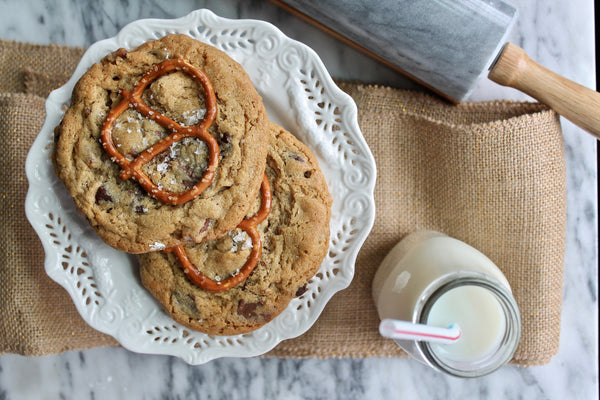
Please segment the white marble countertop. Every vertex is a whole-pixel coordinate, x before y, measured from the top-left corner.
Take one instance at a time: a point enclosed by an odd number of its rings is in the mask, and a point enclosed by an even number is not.
[[[0,399],[74,398],[79,399],[161,399],[170,398],[267,399],[335,399],[370,398],[493,399],[503,398],[598,399],[598,236],[596,139],[563,119],[568,178],[568,225],[560,351],[548,365],[532,367],[507,366],[487,377],[465,380],[443,376],[409,359],[312,359],[302,360],[263,358],[217,360],[201,366],[190,366],[172,357],[135,354],[121,348],[102,348],[35,358],[6,354],[0,356]],[[127,23],[140,18],[173,18],[182,16],[196,8],[207,8],[224,17],[261,19],[271,22],[289,36],[307,44],[318,53],[333,77],[355,79],[400,87],[416,87],[403,77],[281,10],[266,0],[184,0],[173,2],[159,2],[154,0],[86,1],[0,0],[0,38],[29,42],[87,46],[98,40],[113,36]],[[549,68],[588,87],[595,88],[594,41],[594,3],[590,0],[560,1],[514,0],[519,9],[519,19],[509,39],[524,48],[532,58]],[[510,99],[529,99],[516,91],[483,80],[472,95],[471,100]]]

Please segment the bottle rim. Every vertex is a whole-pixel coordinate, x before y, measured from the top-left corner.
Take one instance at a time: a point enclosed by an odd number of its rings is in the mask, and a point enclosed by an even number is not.
[[[435,369],[457,377],[477,377],[489,374],[506,364],[511,360],[518,346],[521,333],[521,322],[519,309],[510,289],[495,279],[481,273],[470,271],[456,271],[444,275],[429,284],[418,299],[413,312],[413,322],[420,323],[426,323],[430,310],[437,299],[450,290],[463,286],[477,286],[487,290],[496,297],[505,315],[505,331],[502,339],[496,351],[482,360],[471,362],[462,362],[446,359],[433,349],[430,343],[422,341],[415,341],[414,345],[422,357],[429,366]]]

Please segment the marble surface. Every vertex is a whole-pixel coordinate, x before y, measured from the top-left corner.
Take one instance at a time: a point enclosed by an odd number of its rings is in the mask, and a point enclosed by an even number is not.
[[[189,366],[176,358],[135,354],[120,348],[102,348],[35,358],[6,354],[0,356],[0,399],[119,399],[123,398],[146,399],[186,398],[227,399],[347,399],[362,398],[499,399],[563,399],[598,399],[598,236],[596,139],[563,119],[568,177],[568,225],[560,351],[548,365],[532,367],[508,366],[486,377],[468,380],[462,380],[441,375],[411,360],[389,358],[302,360],[265,358],[217,360],[201,366]],[[403,77],[281,10],[267,1],[222,0],[161,2],[155,0],[87,1],[32,0],[25,2],[14,0],[0,0],[0,38],[38,43],[51,43],[84,46],[113,35],[125,24],[139,18],[172,18],[182,16],[196,8],[207,8],[224,17],[262,19],[273,23],[289,36],[307,44],[319,54],[332,76],[406,88],[419,87]],[[593,0],[514,1],[519,10],[519,19],[508,39],[524,48],[532,58],[549,68],[588,87],[595,88]],[[523,100],[528,97],[512,89],[498,86],[484,79],[475,88],[470,100],[512,99]]]

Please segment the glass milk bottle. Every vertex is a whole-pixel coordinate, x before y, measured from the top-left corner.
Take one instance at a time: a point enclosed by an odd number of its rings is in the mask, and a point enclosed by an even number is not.
[[[442,344],[411,340],[394,339],[410,356],[437,370],[459,377],[473,377],[487,374],[507,363],[512,357],[519,342],[521,327],[519,311],[508,282],[496,265],[483,254],[469,245],[440,233],[431,231],[418,231],[407,236],[394,247],[382,262],[373,280],[372,290],[379,317],[408,321],[444,328],[457,324],[462,334],[456,343]]]

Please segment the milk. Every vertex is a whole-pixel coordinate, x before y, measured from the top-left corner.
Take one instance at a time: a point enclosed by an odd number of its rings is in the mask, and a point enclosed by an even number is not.
[[[473,362],[487,358],[497,350],[503,338],[506,327],[506,319],[500,303],[488,290],[475,286],[464,286],[449,290],[434,302],[427,318],[427,324],[445,328],[457,324],[462,334],[456,343],[448,344],[431,344],[431,348],[442,358],[459,362]]]
[[[421,231],[409,235],[392,249],[381,264],[373,280],[372,290],[379,317],[422,323],[445,328],[457,323],[461,330],[461,338],[453,344],[433,344],[404,340],[396,340],[411,356],[434,367],[458,376],[477,376],[491,371],[509,360],[516,348],[520,334],[520,320],[516,303],[512,296],[510,286],[501,270],[484,254],[463,242],[437,232]]]

